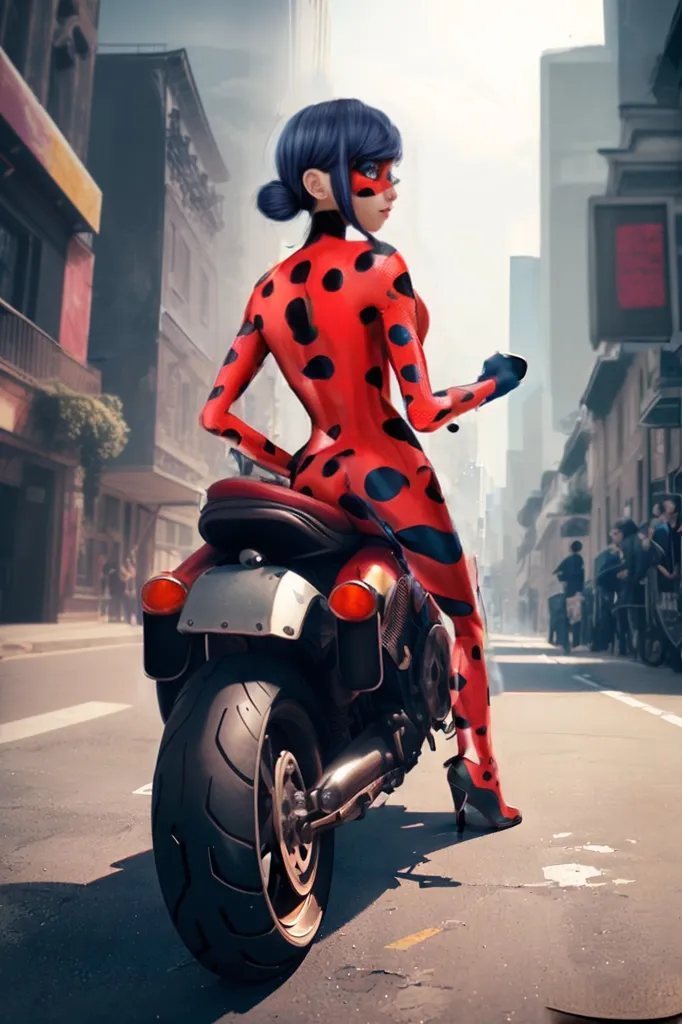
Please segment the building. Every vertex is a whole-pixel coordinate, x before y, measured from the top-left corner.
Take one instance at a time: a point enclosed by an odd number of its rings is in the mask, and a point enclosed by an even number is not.
[[[99,55],[95,82],[89,166],[104,190],[102,228],[97,242],[90,347],[91,358],[101,370],[104,390],[120,395],[131,432],[128,446],[102,477],[101,516],[81,538],[81,562],[86,570],[79,579],[79,595],[83,608],[96,599],[98,566],[104,557],[124,558],[135,550],[140,574],[165,569],[191,552],[198,542],[196,524],[201,494],[219,471],[217,460],[225,456],[220,446],[199,427],[199,415],[215,377],[215,355],[220,332],[217,239],[223,227],[222,198],[215,187],[227,182],[228,174],[201,101],[185,50],[164,52]]]
[[[622,326],[619,342],[600,337],[597,323],[609,309],[608,291],[595,280],[593,290],[596,360],[582,400],[591,417],[591,437],[588,458],[588,473],[593,505],[591,525],[592,546],[596,552],[604,546],[608,530],[616,517],[628,514],[640,522],[648,518],[657,493],[680,489],[682,460],[681,427],[682,364],[679,357],[679,342],[669,330],[669,340],[649,337],[636,320],[639,310],[627,307],[619,310]],[[620,145],[602,151],[608,167],[606,195],[619,201],[619,228],[628,230],[628,222],[642,222],[642,201],[648,203],[646,220],[651,220],[656,208],[651,202],[671,203],[673,243],[678,254],[670,260],[674,273],[666,282],[669,300],[682,270],[682,112],[680,102],[682,15],[675,0],[664,0],[652,6],[643,0],[623,0],[618,9],[618,96],[621,120]],[[603,282],[608,252],[595,242],[594,274]]]
[[[594,357],[589,342],[587,247],[587,210],[589,197],[603,190],[606,180],[606,168],[597,150],[614,142],[617,137],[617,111],[615,66],[611,52],[606,46],[591,46],[544,54],[541,59],[541,186],[542,336],[548,346],[550,375],[551,427],[560,435],[570,433],[580,397],[589,376]],[[555,440],[549,463],[559,457],[562,443]]]
[[[509,321],[509,352],[523,356],[528,362],[528,372],[522,388],[508,396],[508,449],[519,450],[523,445],[523,406],[530,393],[546,387],[548,376],[548,362],[546,349],[542,342],[540,292],[541,282],[539,258],[531,256],[512,256],[510,260]],[[537,442],[541,444],[542,434],[537,436]]]
[[[67,446],[58,449],[35,415],[48,386],[59,383],[78,395],[98,396],[101,375],[87,364],[93,258],[92,241],[100,226],[101,191],[84,166],[90,128],[92,87],[97,40],[99,0],[70,5],[54,0],[8,0],[0,5],[0,515],[0,621],[31,622],[56,620],[74,583],[81,500],[77,449]]]
[[[301,224],[274,227],[256,211],[255,197],[258,187],[273,176],[272,159],[275,139],[284,120],[300,106],[330,97],[329,70],[330,19],[328,0],[258,0],[258,4],[235,0],[151,0],[112,0],[103,7],[101,34],[104,50],[155,44],[186,48],[219,148],[230,155],[231,180],[225,189],[225,231],[220,242],[221,350],[230,345],[254,281],[283,256],[283,244],[300,245]],[[293,450],[305,440],[299,436],[306,425],[276,367],[269,359],[247,393],[242,411],[244,418],[276,442]],[[292,435],[288,424],[295,424]]]

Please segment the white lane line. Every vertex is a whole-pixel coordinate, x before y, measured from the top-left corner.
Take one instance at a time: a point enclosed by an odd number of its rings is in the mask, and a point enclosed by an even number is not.
[[[88,721],[128,709],[131,705],[93,701],[22,719],[7,723],[0,724],[0,744],[15,742]]]
[[[134,791],[132,795],[152,796],[152,783],[148,783],[138,789]]]
[[[18,660],[23,660],[35,658],[44,658],[92,652],[97,652],[105,650],[113,650],[121,648],[138,647],[142,645],[142,639],[110,644],[86,647],[80,647],[40,652],[11,654],[0,657],[0,663]]]
[[[634,708],[640,709],[665,721],[682,728],[682,717],[673,714],[646,703],[620,691],[605,689],[599,684],[582,675],[573,675],[574,679],[594,689],[598,692],[602,694]]]

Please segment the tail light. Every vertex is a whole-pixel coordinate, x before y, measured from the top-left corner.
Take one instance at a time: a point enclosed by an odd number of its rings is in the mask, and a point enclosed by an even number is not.
[[[168,575],[161,575],[152,578],[145,583],[141,591],[141,602],[144,612],[153,615],[167,615],[174,614],[180,611],[184,605],[187,597],[188,591],[184,584],[173,577]]]
[[[355,581],[348,581],[340,584],[333,589],[328,600],[329,607],[335,616],[343,621],[358,622],[366,621],[377,613],[378,599],[376,591],[366,583]]]

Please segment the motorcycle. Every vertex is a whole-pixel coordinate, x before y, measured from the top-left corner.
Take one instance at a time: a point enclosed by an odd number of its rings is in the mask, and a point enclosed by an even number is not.
[[[155,864],[162,895],[178,935],[194,958],[213,973],[242,981],[268,981],[295,968],[304,958],[320,929],[329,900],[333,869],[335,829],[362,817],[382,793],[391,794],[417,764],[425,743],[435,752],[435,733],[455,734],[453,695],[458,683],[453,666],[454,627],[410,572],[398,541],[364,501],[354,496],[355,515],[374,522],[375,534],[359,533],[345,513],[287,487],[251,478],[221,480],[208,489],[198,528],[205,544],[173,572],[152,577],[142,588],[144,671],[155,683],[164,728],[152,788],[152,835]]]

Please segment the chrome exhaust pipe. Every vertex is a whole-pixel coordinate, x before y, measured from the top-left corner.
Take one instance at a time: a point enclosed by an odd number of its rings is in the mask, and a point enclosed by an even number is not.
[[[311,795],[317,808],[325,814],[332,814],[342,808],[395,768],[397,759],[395,748],[374,726],[358,736],[344,752],[329,766],[322,779]]]

